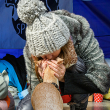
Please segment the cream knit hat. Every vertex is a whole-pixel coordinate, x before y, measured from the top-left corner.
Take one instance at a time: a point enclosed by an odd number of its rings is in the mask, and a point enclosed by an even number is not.
[[[50,12],[46,12],[46,7],[45,7],[43,2],[38,0],[21,0],[18,2],[18,6],[17,11],[19,17],[21,21],[27,24],[26,33],[26,40],[27,40],[26,44],[28,45],[30,53],[35,56],[37,56],[37,57],[42,55],[51,53],[57,50],[58,50],[68,42],[70,35],[69,29],[68,28],[61,18],[54,14],[55,13]]]

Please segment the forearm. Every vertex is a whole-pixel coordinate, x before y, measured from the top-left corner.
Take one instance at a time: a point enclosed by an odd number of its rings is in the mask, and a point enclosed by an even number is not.
[[[75,74],[70,73],[66,73],[65,78],[65,82],[63,83],[64,82],[60,82],[60,86],[64,86],[60,88],[63,90],[61,90],[63,94],[80,94],[95,93],[101,93],[100,89],[98,88],[97,87],[92,81],[83,74],[77,74],[73,73]]]
[[[85,74],[87,71],[86,67],[83,60],[82,59],[78,57],[78,60],[76,64],[68,68],[66,71],[64,79],[65,82],[63,83],[64,82],[60,82],[60,88],[62,92],[62,94],[76,94],[74,93],[78,94],[77,93],[81,94],[85,93],[84,94],[88,93],[101,92],[92,81],[88,78],[87,78]]]

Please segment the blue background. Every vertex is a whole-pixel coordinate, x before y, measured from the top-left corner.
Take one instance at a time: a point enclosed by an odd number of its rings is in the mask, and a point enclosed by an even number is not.
[[[73,13],[84,16],[88,21],[90,24],[90,26],[93,30],[95,34],[96,39],[98,40],[99,44],[103,51],[105,56],[105,58],[110,58],[110,0],[73,0]],[[6,55],[6,53],[13,55],[16,57],[18,57],[23,54],[23,50],[21,49],[0,49],[0,58],[1,58]]]

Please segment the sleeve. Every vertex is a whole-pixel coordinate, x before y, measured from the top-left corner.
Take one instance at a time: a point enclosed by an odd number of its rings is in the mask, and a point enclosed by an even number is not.
[[[74,13],[70,13],[64,10],[57,10],[53,12],[53,13],[57,14],[66,24],[70,31],[71,35],[72,36],[75,49],[76,52],[79,57],[82,58],[86,66],[87,70],[86,74],[85,72],[85,77],[92,81],[95,86],[104,94],[108,92],[110,85],[110,67],[106,66],[108,65],[104,63],[104,55],[102,50],[100,49],[99,44],[95,37],[94,38],[94,34],[87,20],[83,17],[79,15],[75,15]],[[84,83],[80,84],[80,85],[84,84],[85,85]],[[66,85],[66,81],[65,84],[63,85]],[[81,80],[81,79],[82,78],[78,79]],[[74,85],[76,84],[75,82]],[[74,81],[74,78],[73,79]]]
[[[98,41],[97,40],[94,36],[94,33],[90,27],[90,26],[87,20],[83,17],[79,15],[76,15],[72,13],[67,15],[66,16],[66,19],[64,19],[63,18],[64,17],[65,18],[65,16],[63,16],[61,17],[67,25],[70,30],[70,32],[72,36],[75,49],[75,50],[77,54],[84,62],[87,69],[87,73],[86,71],[85,76],[86,77],[92,81],[103,94],[107,93],[109,89],[110,85],[110,69],[104,61],[104,54],[102,50],[99,45]],[[81,85],[84,83],[80,84]],[[90,89],[89,87],[88,89]],[[65,11],[64,12],[65,14]]]
[[[34,65],[32,67],[31,58],[30,60],[31,53],[30,55],[29,50],[27,44],[24,48],[23,53],[26,67],[27,75],[27,81],[31,84],[28,86],[28,90],[31,95],[32,95],[32,94],[34,90],[37,85],[38,83],[39,85],[39,81],[35,73],[35,69],[34,68],[33,69]]]
[[[79,74],[75,73],[74,74],[70,72],[66,72],[65,79],[65,83],[61,82],[60,81],[61,93],[62,95],[71,94],[85,94],[92,93],[90,94],[95,93],[102,93],[100,89],[98,88],[97,87],[92,81],[83,74]]]
[[[73,73],[72,74],[67,72],[65,76],[65,83],[63,84],[64,86],[64,92],[68,93],[66,94],[71,93],[69,92],[73,93],[80,91],[83,91],[80,93],[84,93],[99,92],[105,94],[108,92],[110,85],[110,68],[104,62],[104,56],[103,52],[99,47],[98,41],[96,39],[93,32],[90,28],[86,28],[86,32],[85,34],[83,33],[83,39],[77,44],[80,44],[75,46],[75,47],[77,55],[79,55],[83,60],[85,64],[87,69],[86,73],[82,75]],[[73,88],[73,91],[69,91],[69,88]],[[81,31],[83,32],[83,30]],[[76,90],[78,91],[75,91]]]
[[[86,70],[85,64],[84,63],[82,59],[78,57],[78,60],[76,64],[74,65],[73,65],[66,70],[65,77],[65,83],[61,82],[60,83],[61,95],[70,94],[86,94],[91,93],[91,94],[95,92],[96,93],[101,93],[100,89],[98,88],[97,87],[90,79],[85,76]]]
[[[4,77],[3,76],[1,72],[0,75],[0,100],[6,98],[6,97],[8,94],[8,87],[7,82],[6,82]]]
[[[108,66],[107,67],[107,63],[106,65],[104,61],[104,56],[103,52],[99,47],[99,46],[98,42],[94,36],[93,31],[89,28],[87,32],[82,40],[76,50],[78,50],[77,52],[79,55],[83,60],[86,66],[87,70],[86,74],[84,75],[88,78],[98,87],[96,88],[99,88],[102,92],[104,94],[108,92],[110,85],[110,70]]]

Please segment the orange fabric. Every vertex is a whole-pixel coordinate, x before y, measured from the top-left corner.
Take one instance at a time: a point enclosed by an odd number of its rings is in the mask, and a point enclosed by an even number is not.
[[[63,103],[67,103],[71,101],[71,95],[63,95],[62,98],[63,99]]]
[[[63,100],[63,103],[67,103],[71,101],[71,95],[64,95],[62,96],[61,96]],[[61,90],[59,86],[60,92]],[[61,95],[61,92],[60,93]]]
[[[10,99],[7,94],[7,97],[3,100],[5,100],[8,106],[9,109],[10,103]]]

